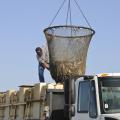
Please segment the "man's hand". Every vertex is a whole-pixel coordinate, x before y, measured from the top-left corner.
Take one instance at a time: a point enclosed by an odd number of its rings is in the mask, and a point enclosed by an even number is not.
[[[45,68],[49,70],[49,64],[45,62],[43,63],[42,63]]]
[[[42,64],[44,67],[45,69],[46,67],[49,71],[49,64],[44,61],[43,59],[39,58],[39,60]]]

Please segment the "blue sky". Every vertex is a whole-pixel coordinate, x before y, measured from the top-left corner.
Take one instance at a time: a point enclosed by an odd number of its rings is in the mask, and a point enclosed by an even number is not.
[[[32,85],[39,82],[38,78],[37,69],[37,62],[35,53],[34,49],[38,46],[43,46],[46,41],[43,31],[50,23],[52,19],[59,7],[63,0],[4,0],[0,0],[0,91],[5,91],[9,89],[18,89],[18,85],[28,84]],[[92,0],[93,1],[87,0],[77,0],[87,18],[92,26],[96,32],[91,42],[88,53],[87,62],[86,74],[93,74],[107,72],[120,72],[120,58],[119,54],[120,48],[120,13],[119,15],[120,7],[120,0]],[[72,3],[72,20],[75,25],[87,26],[87,25],[84,19],[77,8]],[[66,14],[66,5],[65,5],[55,20],[53,25],[58,25],[65,24]],[[45,71],[45,77],[47,82],[51,82],[49,71]]]

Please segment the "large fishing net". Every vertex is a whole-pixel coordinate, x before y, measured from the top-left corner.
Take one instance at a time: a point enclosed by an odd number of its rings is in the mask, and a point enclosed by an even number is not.
[[[71,77],[83,75],[85,74],[86,62],[87,53],[90,41],[94,33],[95,33],[94,30],[93,30],[89,28],[76,26],[55,26],[44,29],[44,32],[47,40],[49,53],[50,67],[50,72],[54,80],[55,78],[56,82],[60,82],[64,80],[67,77]]]

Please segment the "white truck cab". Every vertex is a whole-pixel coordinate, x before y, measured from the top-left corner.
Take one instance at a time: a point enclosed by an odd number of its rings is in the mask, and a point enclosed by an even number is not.
[[[120,120],[120,74],[118,73],[111,73],[107,74],[103,73],[95,76],[88,76],[80,77],[75,83],[76,94],[75,105],[74,103],[75,109],[74,113],[75,112],[74,116],[72,116],[72,120]]]

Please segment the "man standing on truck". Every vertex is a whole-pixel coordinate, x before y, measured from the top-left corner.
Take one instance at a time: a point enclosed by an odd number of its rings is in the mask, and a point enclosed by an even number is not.
[[[36,55],[38,62],[39,65],[38,66],[39,81],[41,82],[45,82],[44,79],[44,70],[45,68],[49,70],[49,55],[47,45],[46,45],[42,48],[38,47],[35,49],[36,53]]]

